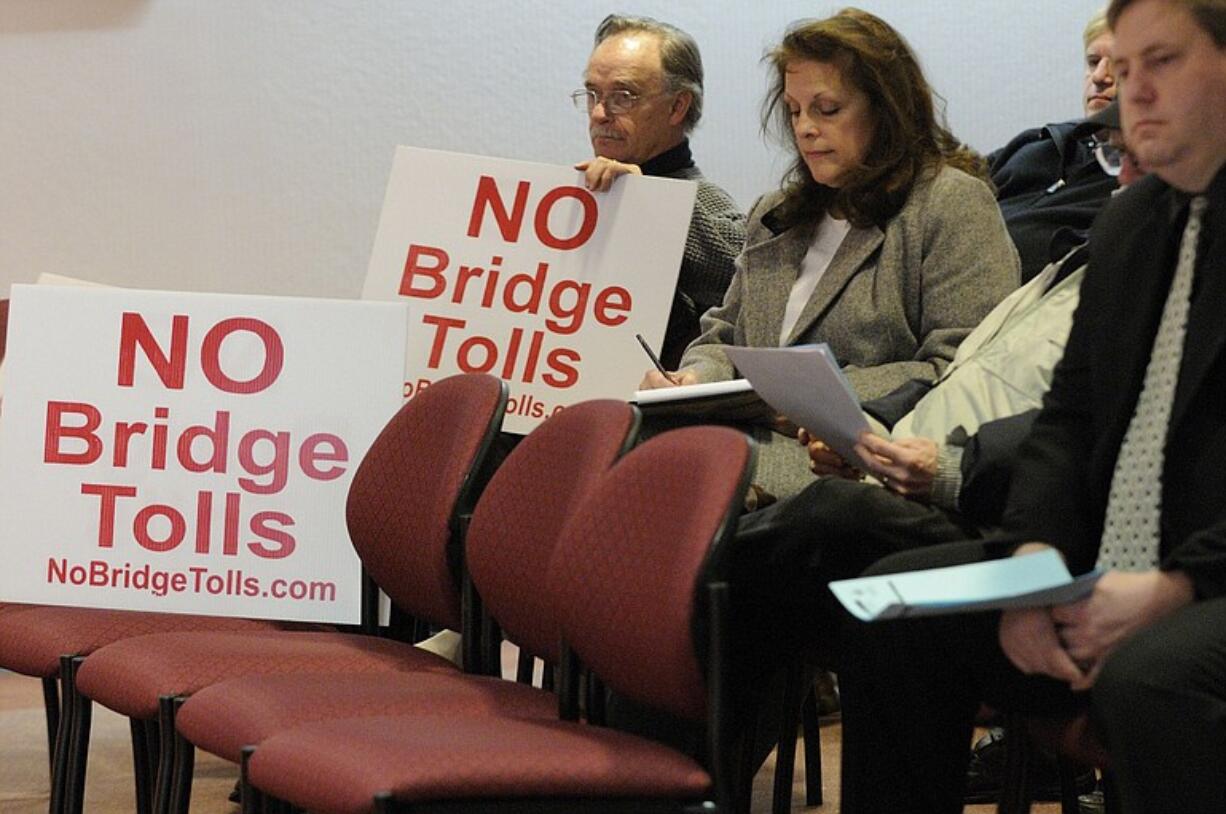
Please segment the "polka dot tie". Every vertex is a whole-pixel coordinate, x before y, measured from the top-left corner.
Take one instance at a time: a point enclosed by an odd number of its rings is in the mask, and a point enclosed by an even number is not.
[[[1097,565],[1102,570],[1144,571],[1158,565],[1164,452],[1184,344],[1201,220],[1207,201],[1203,196],[1192,199],[1187,223],[1182,237],[1176,269],[1165,304],[1138,400],[1119,452],[1111,483]]]

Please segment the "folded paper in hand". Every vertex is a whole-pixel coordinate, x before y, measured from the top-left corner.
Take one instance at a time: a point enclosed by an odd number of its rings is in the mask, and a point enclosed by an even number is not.
[[[854,447],[860,434],[871,429],[854,391],[827,344],[821,343],[779,348],[726,347],[726,352],[730,360],[751,383],[762,399],[787,418],[827,444],[852,465],[862,465]]]
[[[902,617],[950,614],[986,610],[1048,606],[1076,601],[1090,594],[1101,573],[1095,570],[1073,580],[1058,552],[1047,550],[1033,554],[956,566],[836,581],[830,583],[830,589],[848,611],[865,622]]]

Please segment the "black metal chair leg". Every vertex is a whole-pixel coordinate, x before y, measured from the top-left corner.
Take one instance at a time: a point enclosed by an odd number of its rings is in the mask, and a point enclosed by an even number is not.
[[[241,814],[260,814],[262,808],[261,793],[250,782],[248,771],[250,760],[255,750],[255,746],[246,746],[241,749],[239,786]]]
[[[773,814],[786,814],[790,811],[794,772],[797,733],[802,695],[802,683],[805,670],[801,662],[794,662],[787,667],[782,700],[783,705],[775,765],[772,810]]]
[[[84,796],[92,713],[92,701],[76,690],[75,677],[85,659],[81,655],[71,658],[71,666],[66,680],[61,679],[61,693],[65,704],[72,707],[72,723],[68,733],[69,740],[68,744],[66,784],[64,788],[64,810],[68,814],[80,814],[84,809]]]
[[[607,719],[606,689],[604,683],[591,672],[587,672],[584,676],[586,680],[585,690],[586,694],[586,717],[589,723],[600,726],[606,725]]]
[[[149,753],[148,727],[145,721],[137,719],[129,719],[130,733],[132,748],[134,783],[134,788],[137,814],[151,814],[151,761]]]
[[[156,717],[142,721],[145,734],[146,750],[146,770],[145,795],[148,802],[149,812],[153,811],[155,787],[161,753],[161,733],[158,719]]]
[[[820,734],[820,717],[816,689],[810,685],[801,709],[806,785],[805,801],[807,806],[820,806],[824,804],[823,787],[823,775]]]
[[[557,674],[557,670],[555,666],[545,663],[542,669],[542,689],[551,692],[555,690]]]
[[[173,739],[174,764],[172,773],[171,810],[172,814],[187,814],[189,809],[194,770],[194,745],[175,730],[169,734]],[[176,717],[178,710],[187,699],[181,696],[174,699],[173,706]]]
[[[67,693],[61,693],[61,711],[58,717],[58,723],[52,759],[52,767],[49,809],[50,814],[63,814],[69,785],[69,742],[75,708]],[[74,669],[72,655],[65,655],[60,657],[60,668],[59,675],[61,683],[65,685],[72,680],[71,676]]]
[[[534,657],[521,649],[518,654],[516,676],[516,681],[523,684],[533,684],[535,661]]]
[[[290,804],[279,799],[267,798],[268,803],[265,809],[268,814],[294,814],[296,809]],[[390,813],[392,808],[386,808]],[[375,807],[376,812],[381,809]]]
[[[159,753],[153,799],[153,813],[160,814],[169,811],[174,767],[174,696],[163,696],[159,698],[158,711],[159,743]]]
[[[737,734],[739,750],[731,798],[735,814],[746,814],[751,809],[754,777],[760,765],[755,747],[762,724],[756,714],[748,717],[742,730]],[[712,759],[718,759],[714,754]]]
[[[49,773],[52,783],[54,781],[56,741],[58,737],[61,708],[61,703],[57,675],[41,678],[46,722],[48,747]]]
[[[1061,814],[1079,814],[1080,807],[1078,797],[1077,780],[1079,772],[1079,767],[1063,757],[1057,757],[1057,765],[1060,788]]]
[[[1120,802],[1117,789],[1114,778],[1109,770],[1105,770],[1102,774],[1101,784],[1103,793],[1105,814],[1121,814]]]
[[[998,803],[998,814],[1025,814],[1030,811],[1029,775],[1034,749],[1026,733],[1026,729],[1021,716],[1007,715],[1005,721],[1005,773]]]

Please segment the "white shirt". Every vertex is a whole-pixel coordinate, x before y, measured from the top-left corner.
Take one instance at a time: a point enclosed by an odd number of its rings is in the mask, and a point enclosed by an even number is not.
[[[851,227],[848,221],[835,219],[827,215],[817,224],[814,238],[803,260],[797,277],[790,292],[781,327],[779,343],[782,347],[787,344],[787,340],[814,291]]]

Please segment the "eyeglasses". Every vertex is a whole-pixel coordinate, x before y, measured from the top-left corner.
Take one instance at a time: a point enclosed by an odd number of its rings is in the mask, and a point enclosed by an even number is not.
[[[632,109],[644,97],[623,89],[617,89],[601,94],[591,89],[581,89],[573,92],[570,96],[575,107],[582,112],[590,114],[598,104],[602,104],[609,115],[621,115]]]
[[[1107,175],[1114,177],[1119,176],[1122,168],[1123,150],[1106,142],[1098,142],[1094,148],[1094,154],[1100,166]]]

